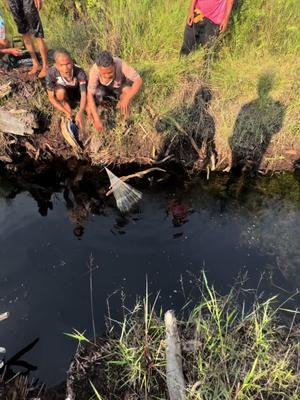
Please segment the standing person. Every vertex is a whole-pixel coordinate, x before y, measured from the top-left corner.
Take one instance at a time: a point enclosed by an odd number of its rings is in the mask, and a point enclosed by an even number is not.
[[[104,127],[99,114],[97,107],[102,105],[105,101],[113,100],[117,102],[117,107],[126,118],[129,114],[130,106],[132,100],[140,90],[142,85],[142,79],[137,71],[132,67],[127,64],[121,59],[117,57],[113,57],[108,51],[102,51],[99,55],[95,63],[90,70],[88,88],[88,112],[93,121],[95,127],[98,131],[102,131]]]
[[[39,13],[42,7],[42,0],[8,0],[8,3],[19,32],[23,37],[24,43],[32,59],[33,66],[29,74],[34,75],[40,70],[38,78],[43,78],[46,76],[48,67],[47,60],[47,47],[44,40],[44,32]],[[32,37],[35,37],[42,60],[42,67],[41,69],[36,55]]]
[[[64,49],[59,49],[54,52],[54,59],[55,63],[53,67],[49,68],[46,79],[46,84],[49,101],[54,107],[63,113],[69,120],[73,120],[73,109],[79,101],[79,109],[75,117],[76,122],[80,128],[83,128],[83,117],[87,102],[87,76],[83,69],[76,65],[74,63],[68,51]]]
[[[0,13],[0,57],[3,55],[8,54],[18,57],[22,55],[22,53],[20,50],[13,48],[10,47],[10,44],[6,37],[5,27],[5,23]]]
[[[222,33],[226,31],[233,5],[234,0],[191,0],[186,27],[185,27],[183,43],[180,53],[182,55],[186,55],[201,45],[202,46],[207,44],[220,33]]]

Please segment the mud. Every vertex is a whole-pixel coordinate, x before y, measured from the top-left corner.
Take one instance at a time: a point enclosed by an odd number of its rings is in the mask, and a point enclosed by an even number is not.
[[[160,116],[155,114],[149,106],[141,106],[141,112],[145,112],[148,117],[146,124],[132,120],[122,121],[114,110],[105,109],[101,111],[106,129],[101,133],[96,132],[87,120],[85,128],[80,134],[81,148],[72,148],[62,136],[61,125],[61,116],[52,109],[48,102],[44,83],[28,78],[26,71],[16,70],[9,72],[0,72],[0,88],[10,83],[11,90],[0,98],[0,110],[25,110],[35,115],[36,125],[33,135],[21,136],[0,132],[0,161],[10,169],[17,169],[16,165],[29,161],[46,163],[58,159],[67,160],[74,157],[85,161],[92,165],[111,165],[118,166],[133,164],[144,166],[155,165],[172,161],[193,172],[205,171],[248,172],[252,174],[274,171],[289,171],[299,167],[300,153],[300,145],[292,147],[280,145],[280,158],[278,154],[278,143],[271,137],[280,129],[285,109],[277,102],[272,109],[272,115],[263,118],[258,105],[254,102],[244,107],[238,118],[233,135],[226,149],[215,138],[216,129],[214,119],[209,113],[209,106],[211,99],[210,88],[203,86],[198,89],[191,105],[185,105],[179,110],[175,110],[169,115]],[[245,131],[245,125],[249,118],[249,114],[255,114],[256,125]],[[270,124],[270,131],[266,130]],[[259,135],[254,134],[259,131]]]

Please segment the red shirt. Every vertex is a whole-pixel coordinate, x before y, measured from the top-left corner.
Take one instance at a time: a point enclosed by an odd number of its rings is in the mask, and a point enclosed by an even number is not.
[[[219,25],[224,21],[225,17],[227,2],[227,0],[197,0],[195,5],[195,9],[196,8],[200,9],[204,16],[209,19],[216,24]]]

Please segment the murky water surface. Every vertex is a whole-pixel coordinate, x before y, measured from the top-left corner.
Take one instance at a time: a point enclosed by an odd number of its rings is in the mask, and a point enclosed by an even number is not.
[[[195,280],[204,268],[209,279],[221,293],[226,293],[240,272],[248,274],[247,287],[256,287],[262,272],[267,271],[262,287],[266,294],[293,292],[300,284],[300,180],[296,175],[284,175],[231,182],[228,177],[216,176],[207,181],[205,177],[188,182],[156,186],[142,187],[144,197],[138,209],[125,217],[119,214],[112,199],[103,199],[103,193],[107,187],[93,184],[83,179],[81,174],[50,188],[48,184],[11,182],[3,178],[0,184],[0,261],[0,312],[10,311],[10,319],[0,324],[0,345],[7,348],[9,357],[37,338],[41,339],[23,359],[39,367],[36,375],[53,385],[63,380],[76,344],[63,334],[74,328],[92,334],[88,261],[93,258],[93,280],[96,329],[99,334],[104,331],[108,302],[112,318],[122,318],[122,300],[129,306],[133,304],[136,297],[145,294],[146,276],[153,295],[160,291],[160,304],[164,307],[179,309],[191,293],[196,299]]]

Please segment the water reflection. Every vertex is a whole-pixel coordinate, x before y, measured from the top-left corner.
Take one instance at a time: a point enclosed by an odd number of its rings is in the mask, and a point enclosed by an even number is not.
[[[50,384],[58,383],[64,376],[76,344],[62,335],[74,327],[91,335],[89,276],[87,264],[92,253],[99,268],[93,273],[94,285],[95,323],[99,334],[105,330],[104,317],[107,312],[107,297],[119,289],[126,294],[129,305],[134,303],[136,296],[144,296],[146,275],[151,293],[161,292],[158,306],[181,308],[186,296],[195,286],[192,276],[197,277],[203,267],[209,279],[220,293],[226,293],[241,271],[248,271],[248,287],[256,287],[262,273],[266,268],[273,273],[273,283],[290,291],[300,285],[300,258],[298,242],[300,230],[300,182],[296,175],[289,174],[253,179],[242,176],[228,184],[230,177],[212,174],[209,182],[205,177],[184,182],[180,180],[148,188],[143,186],[144,200],[129,214],[122,214],[116,209],[113,198],[104,196],[109,184],[98,171],[72,161],[70,170],[64,172],[57,167],[52,176],[41,175],[33,179],[3,179],[0,188],[1,203],[0,256],[0,308],[11,313],[11,318],[0,329],[0,343],[12,353],[38,335],[41,339],[39,345],[30,352],[30,363],[41,366],[39,376]],[[123,317],[119,298],[110,301],[110,314],[117,319]],[[270,281],[265,283],[266,295],[276,290]]]

